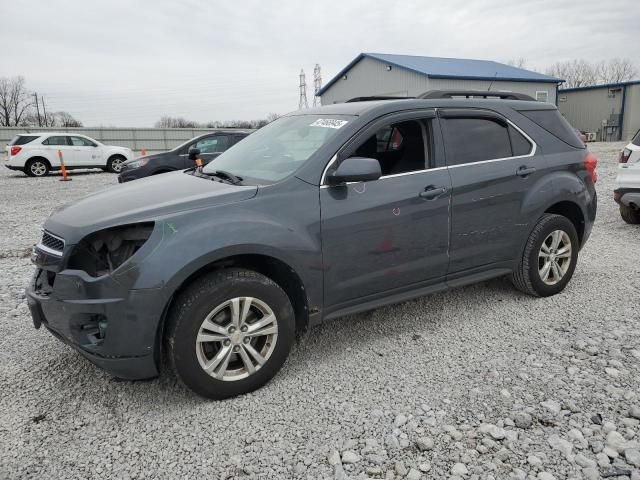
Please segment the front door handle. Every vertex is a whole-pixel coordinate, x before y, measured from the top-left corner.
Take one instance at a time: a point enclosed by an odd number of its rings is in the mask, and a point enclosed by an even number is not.
[[[522,166],[516,171],[516,175],[520,176],[521,177],[525,177],[531,174],[535,173],[536,169],[537,168],[533,167]]]
[[[437,188],[433,186],[429,186],[419,193],[419,197],[429,200],[435,199],[447,192],[447,188],[443,187],[439,187]]]

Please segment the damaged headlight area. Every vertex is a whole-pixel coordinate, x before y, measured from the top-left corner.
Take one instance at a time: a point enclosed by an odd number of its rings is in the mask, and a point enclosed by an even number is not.
[[[67,265],[68,269],[81,270],[93,277],[99,277],[111,273],[123,264],[137,252],[150,237],[154,227],[154,222],[140,223],[114,227],[96,232],[87,236],[75,246]]]

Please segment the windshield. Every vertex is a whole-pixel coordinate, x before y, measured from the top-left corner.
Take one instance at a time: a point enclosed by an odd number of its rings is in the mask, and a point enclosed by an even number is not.
[[[252,181],[270,183],[281,180],[294,172],[313,154],[333,137],[340,128],[344,127],[353,117],[341,115],[302,115],[296,116],[282,117],[245,138],[203,168],[203,173],[212,173],[218,170],[226,171],[245,179],[245,184]]]

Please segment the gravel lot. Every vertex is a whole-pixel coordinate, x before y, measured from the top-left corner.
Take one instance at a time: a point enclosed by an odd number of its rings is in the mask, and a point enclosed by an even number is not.
[[[103,173],[73,174],[74,181],[62,184],[56,177],[36,180],[2,169],[0,176],[0,202],[3,218],[0,240],[0,478],[339,478],[553,479],[610,477],[640,479],[640,341],[639,320],[640,228],[624,224],[611,197],[620,144],[594,144],[589,147],[600,157],[599,212],[591,239],[581,253],[575,276],[564,293],[548,299],[535,299],[516,292],[507,280],[499,279],[346,318],[315,328],[296,346],[288,363],[272,383],[255,393],[223,402],[204,401],[185,390],[169,374],[149,382],[118,382],[42,330],[34,331],[22,293],[33,269],[24,253],[38,237],[41,223],[54,206],[117,182],[115,176]]]

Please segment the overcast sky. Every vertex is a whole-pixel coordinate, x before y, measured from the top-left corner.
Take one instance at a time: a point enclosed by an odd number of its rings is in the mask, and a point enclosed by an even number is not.
[[[588,0],[560,2],[556,0],[417,1],[385,2],[370,0],[311,1],[289,0],[268,1],[253,0],[217,2],[202,0],[17,1],[1,0],[0,47],[0,76],[24,75],[29,89],[44,95],[48,111],[66,110],[89,126],[151,126],[162,115],[183,116],[196,121],[263,118],[271,112],[283,114],[298,107],[298,71],[305,69],[311,103],[313,65],[321,64],[324,83],[361,52],[371,52],[501,60],[524,57],[528,66],[539,70],[556,61],[579,58],[597,61],[614,56],[627,57],[640,66],[640,8],[638,0]]]

